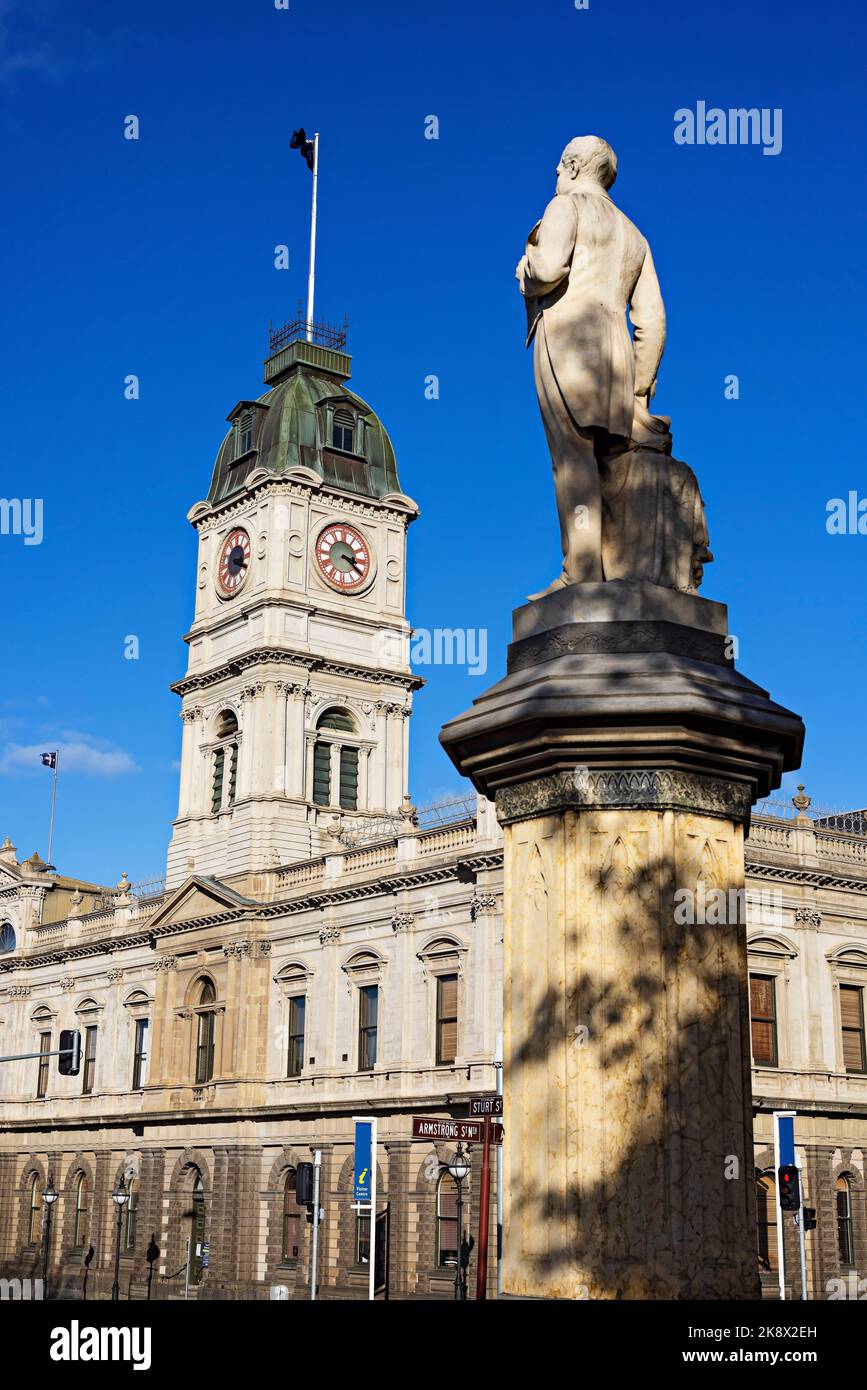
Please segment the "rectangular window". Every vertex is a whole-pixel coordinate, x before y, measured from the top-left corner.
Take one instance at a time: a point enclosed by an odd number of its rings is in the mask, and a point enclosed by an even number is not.
[[[369,1264],[370,1258],[370,1219],[369,1214],[357,1213],[356,1220],[356,1249],[355,1254],[356,1264]]]
[[[198,1014],[196,1070],[196,1083],[200,1085],[209,1082],[213,1074],[215,1045],[215,1014],[211,1011]]]
[[[147,1083],[148,1063],[148,1045],[149,1019],[137,1019],[135,1024],[134,1059],[132,1089],[141,1089]]]
[[[749,975],[750,992],[751,1034],[753,1060],[755,1065],[776,1067],[778,1063],[777,1028],[775,1009],[775,981],[773,977]]]
[[[298,1076],[302,1073],[303,1065],[306,1001],[305,996],[296,996],[289,999],[289,1034],[287,1076],[292,1077]]]
[[[864,1073],[867,1069],[867,1054],[865,1054],[865,1033],[863,999],[863,989],[859,986],[841,985],[839,990],[842,1031],[843,1055],[845,1071],[852,1073]]]
[[[40,1034],[37,1087],[37,1098],[43,1098],[47,1095],[50,1063],[48,1054],[51,1049],[51,1032],[45,1032]]]
[[[359,1016],[359,1054],[358,1067],[360,1071],[372,1070],[375,1066],[377,1054],[378,990],[377,984],[360,987]]]
[[[94,1085],[97,1033],[97,1026],[88,1026],[85,1031],[85,1041],[82,1072],[82,1094],[87,1095],[92,1093]]]
[[[457,1005],[458,975],[445,975],[437,978],[436,1057],[437,1064],[453,1063],[457,1053]]]
[[[437,1191],[437,1266],[442,1267],[456,1268],[458,1259],[457,1185],[448,1173],[444,1173],[440,1179]]]
[[[343,809],[357,810],[358,776],[358,749],[354,747],[341,747],[340,754],[340,789],[339,804]]]
[[[328,743],[317,741],[314,747],[313,772],[313,800],[315,804],[326,806],[330,804],[330,769],[331,747]]]

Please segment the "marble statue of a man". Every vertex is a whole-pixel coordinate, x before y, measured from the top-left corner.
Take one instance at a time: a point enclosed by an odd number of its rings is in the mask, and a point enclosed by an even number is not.
[[[552,460],[563,553],[563,571],[552,587],[603,579],[603,511],[599,462],[629,445],[655,419],[647,413],[665,343],[665,310],[647,239],[608,197],[617,172],[616,154],[602,138],[587,136],[571,140],[557,165],[556,194],[528,238],[526,252],[515,271],[528,311],[528,344],[534,339],[534,379]],[[627,307],[633,327],[632,338],[626,322]]]

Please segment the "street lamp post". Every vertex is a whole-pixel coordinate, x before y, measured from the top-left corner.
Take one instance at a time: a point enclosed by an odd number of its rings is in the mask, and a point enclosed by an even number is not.
[[[466,1299],[466,1288],[464,1283],[461,1259],[463,1232],[462,1209],[463,1205],[462,1186],[470,1171],[471,1166],[469,1154],[463,1150],[462,1144],[458,1142],[453,1158],[446,1166],[457,1187],[457,1228],[456,1253],[455,1300],[462,1300]]]
[[[59,1195],[54,1187],[52,1178],[49,1173],[47,1185],[42,1194],[42,1201],[46,1208],[46,1214],[44,1224],[43,1273],[43,1299],[48,1300],[48,1272],[50,1252],[50,1236],[53,1204],[57,1200]]]
[[[112,1198],[117,1206],[116,1241],[114,1279],[111,1295],[112,1301],[119,1301],[119,1276],[120,1264],[121,1232],[124,1209],[130,1198],[130,1194],[126,1188],[123,1176],[121,1176],[118,1186],[112,1194]]]

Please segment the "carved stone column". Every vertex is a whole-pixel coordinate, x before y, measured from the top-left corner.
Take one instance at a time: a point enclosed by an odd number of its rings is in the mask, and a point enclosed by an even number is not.
[[[735,671],[727,655],[725,606],[642,583],[616,582],[572,587],[516,611],[508,674],[440,735],[453,761],[495,805],[504,830],[505,1069],[504,1292],[518,1297],[667,1299],[757,1297],[745,932],[743,838],[752,803],[800,761],[803,723]]]

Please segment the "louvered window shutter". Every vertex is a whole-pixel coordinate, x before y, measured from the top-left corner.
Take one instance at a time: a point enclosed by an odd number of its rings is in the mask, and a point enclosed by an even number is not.
[[[844,1064],[847,1072],[865,1072],[865,1045],[862,989],[856,986],[840,985],[840,1003]]]
[[[339,803],[342,808],[353,810],[357,809],[358,772],[358,749],[353,747],[342,747],[340,753],[340,788]]]
[[[330,804],[330,763],[331,749],[330,744],[318,741],[314,747],[313,784],[313,800],[315,804],[326,806]]]
[[[222,804],[225,757],[225,749],[219,748],[215,754],[212,796],[212,813],[216,814],[221,810]]]

